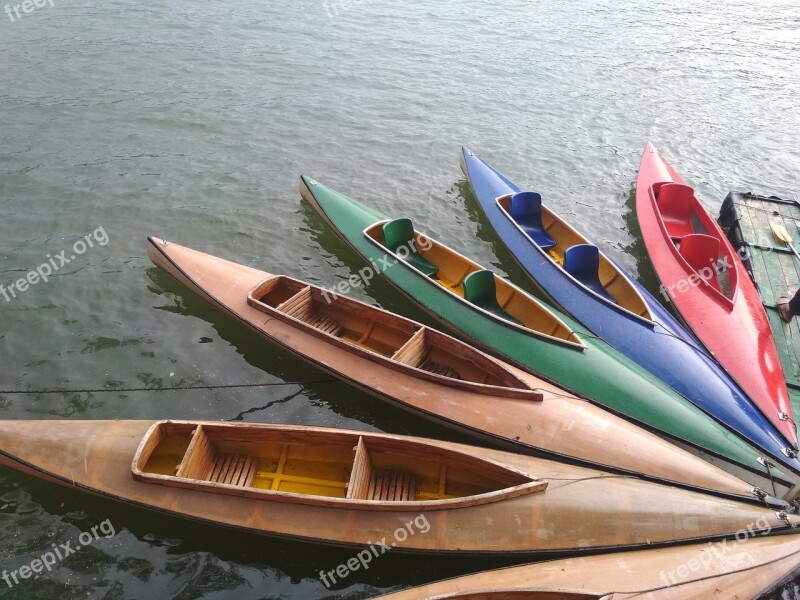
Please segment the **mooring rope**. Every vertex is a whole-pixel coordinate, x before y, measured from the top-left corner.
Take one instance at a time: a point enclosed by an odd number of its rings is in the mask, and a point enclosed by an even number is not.
[[[205,390],[239,388],[249,388],[313,384],[334,382],[336,379],[321,379],[321,380],[274,382],[239,384],[197,385],[168,387],[164,388],[142,387],[120,388],[96,388],[74,389],[48,389],[26,390],[0,390],[0,395],[23,395],[56,394],[99,393],[130,392],[158,392],[182,390]]]

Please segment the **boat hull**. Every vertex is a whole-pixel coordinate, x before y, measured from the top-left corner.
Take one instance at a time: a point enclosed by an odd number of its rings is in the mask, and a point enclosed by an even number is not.
[[[753,598],[761,596],[792,576],[800,562],[800,534],[782,536],[752,537],[728,543],[706,544],[574,558],[489,571],[434,583],[383,596],[379,600],[524,600],[600,600],[613,595],[613,599],[644,598],[651,600],[707,600],[711,598]]]
[[[653,479],[744,498],[752,498],[751,488],[741,480],[643,429],[524,371],[502,364],[532,388],[542,390],[542,399],[498,397],[444,385],[387,367],[380,361],[370,360],[367,353],[354,353],[277,318],[271,318],[247,302],[248,294],[262,282],[275,276],[269,273],[241,265],[172,243],[150,238],[148,242],[148,257],[158,266],[220,310],[232,316],[257,333],[320,368],[382,399],[428,418],[524,452],[544,452],[554,456]]]
[[[365,432],[349,432],[368,440],[374,437],[417,441],[501,464],[548,483],[545,491],[487,504],[421,512],[417,509],[385,511],[291,503],[229,495],[139,481],[132,477],[131,466],[142,439],[153,421],[5,421],[0,424],[0,464],[59,484],[179,517],[233,527],[244,531],[343,546],[367,547],[379,540],[394,540],[397,552],[486,554],[514,553],[535,555],[637,546],[729,536],[759,519],[764,531],[796,527],[796,517],[781,518],[773,511],[679,489],[539,459],[448,443]],[[286,426],[301,431],[326,429]]]
[[[393,259],[393,263],[379,271],[399,289],[447,326],[459,331],[469,341],[514,364],[651,429],[757,472],[764,472],[758,452],[734,434],[655,378],[574,323],[563,317],[580,336],[585,345],[563,344],[535,335],[496,319],[489,318],[405,263]],[[301,177],[300,195],[334,230],[364,258],[374,264],[380,264],[387,259],[386,252],[365,235],[364,230],[387,217],[309,178]]]
[[[621,272],[633,285],[650,310],[655,320],[645,319],[601,297],[569,275],[516,225],[495,200],[499,197],[523,190],[464,147],[462,151],[461,164],[481,208],[502,241],[529,276],[550,298],[595,334],[688,399],[699,408],[778,461],[787,463],[786,442],[783,436],[701,345],[661,306],[659,302],[626,273]],[[800,468],[800,464],[793,460],[789,466],[795,469]]]
[[[636,214],[648,254],[664,290],[684,322],[780,432],[790,446],[797,449],[797,436],[782,368],[768,319],[756,290],[737,254],[716,222],[698,202],[692,210],[703,210],[701,217],[709,235],[720,240],[721,255],[726,259],[722,269],[729,271],[731,280],[738,282],[732,299],[713,292],[706,282],[691,279],[675,245],[671,240],[662,220],[650,186],[663,182],[684,184],[683,180],[648,141],[642,157],[636,188]]]

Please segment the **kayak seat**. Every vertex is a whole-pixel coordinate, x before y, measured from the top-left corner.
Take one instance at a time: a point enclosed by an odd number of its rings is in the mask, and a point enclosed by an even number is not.
[[[679,252],[690,266],[710,285],[718,291],[722,291],[717,277],[716,264],[719,257],[720,241],[715,237],[703,234],[690,234],[681,238]]]
[[[682,237],[695,233],[691,221],[692,211],[692,203],[694,196],[694,191],[690,186],[676,183],[666,183],[661,186],[657,199],[657,204],[667,231],[672,240],[676,241]]]
[[[356,447],[351,475],[346,487],[346,498],[356,500],[364,500],[388,502],[408,502],[416,500],[416,478],[412,472],[398,469],[374,468],[371,453],[365,444],[364,439],[360,437]]]
[[[208,480],[212,482],[233,485],[241,487],[251,487],[254,479],[258,471],[259,462],[256,457],[244,455],[218,454],[210,476]]]
[[[457,371],[450,367],[434,361],[429,358],[426,358],[419,367],[420,368],[431,373],[454,379],[464,379]]]
[[[457,371],[445,365],[439,363],[431,359],[431,349],[427,341],[427,328],[421,328],[404,344],[392,355],[392,360],[404,364],[436,374],[452,378],[463,379]]]
[[[177,466],[175,476],[182,478],[232,485],[242,487],[250,487],[258,471],[259,463],[257,458],[249,455],[239,454],[227,454],[218,452],[213,442],[208,436],[203,426],[199,425],[193,433],[192,438],[182,462]]]
[[[535,243],[541,248],[545,250],[556,246],[556,242],[545,229],[542,222],[542,199],[539,193],[531,191],[523,191],[512,194],[510,198],[510,213],[512,218],[528,236]]]
[[[374,469],[371,474],[370,482],[366,500],[404,502],[414,501],[416,496],[416,484],[415,477],[409,471],[382,469]]]
[[[344,326],[340,323],[332,318],[319,313],[317,304],[313,299],[310,286],[306,286],[299,292],[282,303],[277,306],[277,309],[292,317],[335,337],[341,337],[344,331]]]
[[[383,224],[383,228],[384,245],[393,253],[398,255],[428,277],[435,278],[438,273],[438,267],[426,259],[418,252],[414,243],[414,228],[410,219],[406,218],[398,218]],[[398,250],[402,245],[407,249],[398,254]]]
[[[616,300],[604,287],[599,278],[599,251],[596,246],[589,244],[582,244],[569,247],[564,253],[564,270],[589,289],[604,298],[616,304]]]
[[[466,300],[487,311],[501,318],[522,326],[525,324],[505,311],[497,301],[495,276],[492,271],[482,269],[473,272],[466,276],[463,282],[464,296]]]

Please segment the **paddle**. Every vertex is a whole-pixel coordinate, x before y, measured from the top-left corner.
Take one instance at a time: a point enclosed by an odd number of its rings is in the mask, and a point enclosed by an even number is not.
[[[776,239],[782,242],[787,244],[791,249],[795,256],[800,260],[800,254],[797,250],[792,243],[792,239],[788,232],[784,226],[780,224],[774,224],[774,223],[770,225],[773,234]]]

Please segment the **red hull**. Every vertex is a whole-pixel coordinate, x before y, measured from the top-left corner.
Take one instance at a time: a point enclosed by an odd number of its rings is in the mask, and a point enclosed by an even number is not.
[[[783,371],[768,319],[757,291],[735,251],[716,222],[681,178],[648,141],[643,155],[637,180],[636,199],[637,216],[647,251],[665,291],[687,325],[761,410],[796,449],[798,441]],[[664,183],[682,184],[663,188]]]

